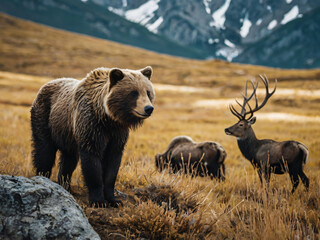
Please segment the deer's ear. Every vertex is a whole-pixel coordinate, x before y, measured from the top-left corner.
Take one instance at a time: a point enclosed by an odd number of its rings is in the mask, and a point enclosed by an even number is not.
[[[256,117],[254,117],[248,121],[249,125],[253,125],[256,121]]]

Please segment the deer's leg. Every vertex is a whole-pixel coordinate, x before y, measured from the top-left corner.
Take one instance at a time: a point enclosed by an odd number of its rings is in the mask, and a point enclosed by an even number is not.
[[[302,181],[302,182],[304,185],[307,191],[308,191],[309,187],[309,180],[307,176],[305,174],[302,169],[299,171],[299,175]]]
[[[263,166],[258,168],[258,173],[261,183],[262,185],[263,183],[263,179],[267,185],[268,186],[270,181],[271,169],[270,167],[264,164],[265,165],[261,165]]]
[[[264,182],[264,188],[266,192],[268,198],[269,185],[271,172],[271,168],[268,166],[264,166],[263,171],[262,169],[262,174]]]
[[[293,194],[298,186],[299,184],[299,180],[298,173],[295,171],[288,173],[290,174],[290,178],[293,185],[293,186],[291,193]]]
[[[268,186],[270,182],[271,172],[271,168],[268,166],[266,166],[264,170],[264,178],[266,182],[267,186]]]
[[[260,182],[263,186],[263,181],[262,172],[260,168],[258,168],[257,171],[260,181]]]

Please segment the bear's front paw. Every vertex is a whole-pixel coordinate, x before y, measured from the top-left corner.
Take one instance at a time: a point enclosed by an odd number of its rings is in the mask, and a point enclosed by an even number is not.
[[[90,207],[99,208],[104,208],[109,207],[106,205],[108,205],[106,201],[90,201]]]
[[[96,208],[105,208],[110,207],[117,208],[121,206],[123,206],[123,205],[122,201],[118,200],[113,199],[115,200],[103,201],[104,202],[98,201],[94,201],[90,202],[90,206]]]
[[[121,206],[123,206],[123,205],[122,201],[113,199],[114,200],[111,200],[107,201],[107,206],[110,207],[117,208]]]

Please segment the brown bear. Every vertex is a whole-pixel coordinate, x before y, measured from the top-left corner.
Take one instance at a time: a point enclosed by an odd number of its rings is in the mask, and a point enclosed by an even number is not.
[[[210,176],[211,179],[216,178],[223,181],[225,180],[225,168],[224,161],[227,155],[225,149],[218,143],[210,141],[197,143],[192,140],[189,136],[178,136],[173,138],[165,152],[162,154],[157,154],[155,157],[155,162],[156,166],[161,172],[164,168],[168,168],[175,173],[181,170],[185,173],[194,176]]]
[[[32,154],[34,166],[38,175],[43,175],[50,178],[52,168],[54,164],[57,150],[61,152],[58,177],[58,182],[69,190],[72,173],[76,167],[79,157],[81,161],[82,171],[89,193],[89,201],[91,205],[99,207],[108,206],[116,207],[122,203],[114,198],[114,187],[124,148],[128,138],[130,129],[134,129],[142,124],[144,120],[152,114],[155,95],[154,89],[150,80],[153,68],[149,67],[139,70],[133,70],[114,68],[98,68],[92,71],[81,81],[69,78],[56,79],[46,84],[40,89],[31,109],[31,120],[33,148]]]

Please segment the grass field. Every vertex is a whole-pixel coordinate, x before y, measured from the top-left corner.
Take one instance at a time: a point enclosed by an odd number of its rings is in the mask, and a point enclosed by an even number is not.
[[[34,175],[31,160],[31,152],[30,107],[40,87],[51,79],[64,76],[82,78],[93,68],[102,66],[138,69],[150,64],[154,69],[153,83],[155,83],[156,95],[155,111],[151,118],[147,119],[142,127],[131,133],[124,155],[115,188],[129,196],[118,196],[124,201],[124,206],[118,209],[95,209],[88,206],[86,190],[79,165],[72,178],[73,194],[78,203],[82,206],[93,227],[103,239],[319,239],[320,215],[320,70],[285,70],[227,63],[222,61],[196,61],[162,55],[102,40],[65,32],[12,18],[5,15],[0,15],[0,71],[0,133],[0,174],[20,175],[30,177]],[[236,118],[228,111],[227,104],[235,98],[240,98],[242,87],[246,79],[256,78],[260,72],[267,74],[273,87],[274,78],[278,79],[278,90],[268,103],[257,115],[257,121],[254,128],[258,138],[271,138],[279,141],[293,139],[302,142],[308,146],[310,153],[309,159],[305,167],[305,173],[310,179],[310,189],[307,193],[301,184],[294,195],[290,194],[291,183],[288,175],[272,175],[268,197],[259,182],[258,176],[248,161],[242,157],[234,138],[224,134],[224,128],[236,123]],[[164,151],[171,139],[178,135],[188,135],[196,141],[210,140],[219,142],[227,150],[226,167],[226,182],[219,182],[205,178],[193,178],[183,175],[171,175],[167,172],[159,173],[155,168],[154,155]],[[51,180],[56,181],[57,167],[55,166]]]

